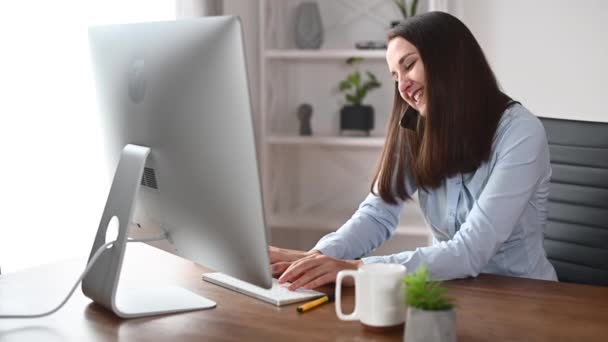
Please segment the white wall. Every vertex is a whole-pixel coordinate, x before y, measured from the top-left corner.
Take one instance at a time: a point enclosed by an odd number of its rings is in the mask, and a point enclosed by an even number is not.
[[[230,15],[236,15],[241,17],[244,34],[244,43],[248,70],[252,104],[254,115],[254,124],[256,128],[256,134],[258,138],[260,130],[259,115],[260,92],[259,91],[260,64],[259,57],[259,33],[258,12],[259,4],[258,0],[223,0],[223,14]]]
[[[463,20],[480,42],[501,84],[508,94],[519,100],[536,114],[542,116],[608,122],[608,107],[606,102],[608,86],[608,1],[598,0],[573,1],[569,0],[511,0],[507,1],[489,0],[456,0]]]
[[[508,94],[519,100],[536,114],[542,116],[608,122],[608,107],[603,99],[608,88],[608,1],[600,0],[507,0],[451,0],[446,4],[450,12],[460,17],[471,30],[482,46],[502,86]],[[258,115],[259,55],[257,12],[258,0],[241,1],[237,0],[224,0],[224,13],[240,15],[243,19],[255,114]],[[428,6],[423,0],[419,8],[424,11]]]
[[[6,272],[73,255],[88,253],[106,197],[109,183],[99,156],[102,152],[88,70],[85,26],[94,23],[167,19],[173,16],[174,2],[165,0],[152,7],[145,1],[103,1],[97,5],[74,0],[61,2],[6,2],[0,13],[0,40],[4,46],[0,65],[2,102],[0,117],[0,263]],[[448,8],[463,19],[479,40],[505,90],[539,115],[587,120],[608,121],[604,92],[608,89],[605,83],[608,78],[608,1],[596,0],[455,0],[451,0]],[[257,115],[259,78],[257,0],[224,0],[224,12],[241,15],[243,20],[254,108]]]
[[[441,3],[447,6],[449,12],[461,18],[480,42],[503,88],[510,95],[521,102],[539,116],[608,122],[608,112],[604,101],[605,81],[608,77],[608,1],[596,0],[573,1],[569,0],[451,0]],[[247,1],[225,0],[225,13],[241,15],[244,21],[250,72],[253,76],[252,83],[253,97],[257,100],[259,54],[257,42],[258,25],[246,25],[257,21],[257,0]],[[314,241],[316,237],[307,240],[289,231],[289,234],[273,234],[288,245],[291,240]],[[420,2],[422,12],[428,8],[428,3]],[[330,41],[332,30],[326,37]]]
[[[86,257],[90,251],[109,189],[109,176],[104,162],[102,142],[91,74],[87,34],[87,26],[92,25],[170,19],[174,17],[174,2],[167,0],[152,3],[144,0],[89,2],[74,0],[59,1],[5,1],[0,6],[0,40],[2,47],[0,58],[0,230],[0,265],[4,273],[75,256]]]

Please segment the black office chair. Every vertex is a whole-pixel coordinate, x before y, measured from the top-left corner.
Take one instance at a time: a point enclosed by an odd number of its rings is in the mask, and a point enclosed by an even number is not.
[[[608,123],[590,122],[545,118],[540,118],[545,128],[549,144],[552,170],[548,208],[548,220],[545,232],[545,247],[549,260],[554,266],[560,281],[602,285],[608,285]]]

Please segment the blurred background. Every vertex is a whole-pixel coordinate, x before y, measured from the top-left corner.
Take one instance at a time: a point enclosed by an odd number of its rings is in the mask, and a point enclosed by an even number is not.
[[[391,22],[404,19],[393,0],[236,0],[184,1],[180,0],[83,2],[66,0],[61,2],[5,1],[0,5],[0,213],[0,265],[5,273],[89,253],[109,189],[111,179],[103,158],[103,143],[91,74],[87,38],[87,26],[134,22],[182,19],[210,15],[233,14],[242,17],[253,107],[264,184],[267,214],[274,244],[307,250],[321,236],[341,226],[368,192],[369,184],[380,151],[393,93],[382,49],[356,49],[357,44],[382,43]],[[608,122],[603,94],[608,88],[608,2],[600,0],[492,0],[419,1],[417,13],[442,9],[460,18],[472,31],[485,52],[504,90],[539,116]],[[337,86],[355,68],[345,63],[347,57],[364,57],[358,68],[374,73],[382,85],[364,100],[375,109],[375,124],[368,137],[347,137],[341,134],[339,113],[346,99]],[[424,222],[414,202],[406,207],[395,239],[375,253],[390,253],[431,243]],[[304,102],[313,108],[310,124],[313,136],[302,136],[297,111]],[[313,34],[319,46],[302,47],[299,42],[308,34]],[[302,3],[314,3],[318,13],[304,14]],[[297,32],[298,22],[305,28]]]

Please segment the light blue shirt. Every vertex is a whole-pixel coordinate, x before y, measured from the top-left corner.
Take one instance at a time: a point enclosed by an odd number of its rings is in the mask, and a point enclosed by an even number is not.
[[[557,281],[555,270],[548,260],[543,245],[543,233],[547,216],[547,202],[551,172],[548,146],[544,129],[540,121],[520,104],[511,105],[503,114],[496,132],[490,160],[484,163],[474,172],[456,175],[443,181],[440,187],[426,191],[420,189],[418,193],[421,209],[434,236],[433,245],[386,256],[363,257],[392,237],[398,224],[403,201],[395,205],[388,204],[379,197],[370,193],[352,217],[338,230],[323,237],[314,248],[325,255],[342,259],[362,258],[363,263],[397,263],[405,265],[410,273],[423,264],[427,265],[433,278],[441,280],[477,276],[480,272]],[[410,175],[406,179],[406,190],[411,196],[418,190]]]

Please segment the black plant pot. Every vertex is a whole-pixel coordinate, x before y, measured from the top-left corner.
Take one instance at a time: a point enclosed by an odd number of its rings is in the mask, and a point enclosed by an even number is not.
[[[342,135],[362,135],[369,136],[371,131],[374,127],[374,110],[372,106],[362,105],[349,105],[342,107],[340,114],[340,127]]]

